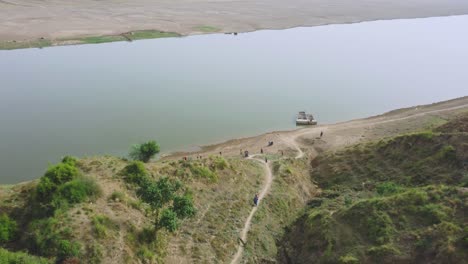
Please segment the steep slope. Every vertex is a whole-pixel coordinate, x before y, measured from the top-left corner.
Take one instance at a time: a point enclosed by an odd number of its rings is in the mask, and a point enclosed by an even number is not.
[[[72,166],[65,161],[51,167],[45,175],[38,181],[0,188],[0,216],[5,215],[6,223],[16,223],[10,236],[4,240],[0,239],[0,246],[12,252],[25,251],[33,255],[42,256],[48,259],[37,259],[37,263],[51,262],[80,263],[162,263],[167,255],[172,255],[175,247],[191,253],[193,261],[212,261],[213,256],[218,259],[228,259],[234,252],[237,239],[237,230],[241,228],[243,216],[248,214],[250,197],[260,187],[262,176],[261,169],[255,162],[238,158],[210,157],[196,160],[164,161],[145,164],[136,170],[142,170],[144,174],[134,174],[131,162],[116,157],[92,157],[74,161]],[[145,200],[145,196],[156,197],[158,189],[149,188],[150,193],[143,192],[145,187],[135,183],[141,180],[140,176],[145,178],[144,185],[167,186],[174,188],[174,196],[192,198],[196,211],[195,216],[165,223],[168,228],[162,228],[155,224],[154,204],[159,200]],[[177,202],[172,200],[161,208],[160,219],[166,208],[175,208]],[[51,182],[45,178],[61,183],[56,187],[48,187],[47,192],[40,191]],[[92,195],[81,195],[87,188],[92,185],[96,193]],[[2,262],[13,254],[1,249]],[[0,220],[0,231],[7,225]],[[177,225],[179,230],[168,230]],[[84,186],[76,182],[85,182]]]
[[[323,190],[321,195],[311,200],[307,210],[291,227],[289,231],[283,238],[278,262],[285,263],[465,263],[468,258],[468,220],[466,216],[468,209],[468,179],[466,146],[468,139],[467,114],[432,131],[403,135],[372,143],[355,145],[344,150],[324,155],[312,161],[313,170],[311,176]]]

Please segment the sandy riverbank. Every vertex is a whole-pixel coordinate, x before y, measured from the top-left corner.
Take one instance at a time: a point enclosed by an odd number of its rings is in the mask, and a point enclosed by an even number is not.
[[[137,0],[133,1],[107,0],[101,1],[89,0],[75,1],[53,0],[0,0],[0,43],[4,43],[0,48],[15,47],[10,42],[19,43],[17,47],[28,47],[27,41],[32,46],[63,44],[73,44],[73,40],[88,36],[117,36],[122,33],[143,30],[157,30],[185,35],[215,32],[245,32],[263,29],[282,29],[300,26],[310,26],[378,20],[456,15],[468,14],[468,0],[358,0],[354,1],[342,0],[292,0],[288,1],[276,0],[243,1],[239,0],[179,0],[175,1],[163,0]]]
[[[447,119],[452,118],[462,112],[468,112],[468,96],[464,97],[437,103],[394,110],[384,114],[376,116],[333,124],[326,124],[315,126],[301,128],[291,131],[277,131],[264,134],[257,136],[246,138],[230,140],[222,143],[203,147],[201,151],[176,153],[163,158],[166,159],[179,159],[185,157],[190,157],[195,158],[199,155],[205,156],[221,154],[227,156],[240,155],[240,151],[248,150],[251,153],[259,153],[262,148],[266,154],[275,155],[281,155],[281,151],[285,155],[294,155],[299,151],[303,150],[308,155],[313,156],[322,151],[342,148],[356,143],[370,141],[393,136],[405,133],[409,133],[426,128],[428,129],[441,124]],[[266,146],[268,141],[273,141],[274,145],[270,147]],[[324,135],[321,139],[319,135],[322,130]]]

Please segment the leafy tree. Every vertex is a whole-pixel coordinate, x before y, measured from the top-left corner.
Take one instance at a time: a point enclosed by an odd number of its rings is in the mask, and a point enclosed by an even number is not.
[[[185,218],[195,215],[196,211],[193,205],[192,197],[188,195],[183,195],[185,196],[175,196],[173,202],[173,206],[172,210],[176,213],[178,217],[182,219]]]
[[[143,201],[151,205],[153,209],[158,210],[160,209],[174,198],[175,192],[181,188],[181,183],[178,181],[171,181],[168,177],[164,177],[155,182],[149,182],[141,186],[138,193]]]
[[[4,243],[9,241],[13,238],[15,234],[17,229],[17,225],[15,221],[9,218],[9,216],[4,213],[0,215],[0,243]]]
[[[129,155],[132,159],[141,161],[146,163],[147,162],[153,157],[160,152],[160,148],[159,144],[155,141],[149,141],[147,142],[142,144],[134,145]]]
[[[173,232],[178,229],[179,224],[176,213],[170,209],[165,209],[162,213],[159,222],[159,226],[167,229],[168,231]]]

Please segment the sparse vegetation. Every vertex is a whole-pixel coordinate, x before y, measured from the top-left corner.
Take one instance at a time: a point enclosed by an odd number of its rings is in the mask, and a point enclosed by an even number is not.
[[[51,264],[51,262],[44,258],[33,256],[23,252],[12,252],[7,250],[0,247],[0,263],[5,264]]]
[[[462,231],[467,226],[463,215],[468,209],[466,202],[468,195],[462,188],[464,152],[459,151],[468,140],[468,135],[461,133],[447,135],[439,128],[435,132],[429,131],[398,136],[377,143],[361,144],[339,152],[326,154],[314,161],[315,166],[311,174],[313,179],[324,189],[321,196],[310,202],[307,212],[294,223],[282,242],[283,246],[280,256],[280,261],[288,260],[295,263],[304,263],[308,259],[313,259],[318,263],[450,263],[462,263],[468,256],[463,244],[466,235]],[[451,130],[456,130],[450,122],[442,126]]]
[[[119,226],[111,221],[107,216],[103,215],[97,215],[92,218],[92,222],[95,234],[97,238],[105,238],[108,234],[109,231],[114,231],[119,229]]]
[[[28,227],[27,239],[31,252],[40,255],[50,257],[56,257],[60,260],[66,259],[72,257],[76,257],[80,256],[82,247],[80,243],[72,241],[72,230],[66,226],[62,219],[63,216],[58,216],[32,221]]]
[[[198,26],[194,28],[196,30],[201,32],[210,33],[214,32],[218,32],[222,29],[213,26],[205,25],[200,25],[202,26]]]
[[[139,31],[135,31],[128,33],[124,35],[133,40],[146,39],[162,38],[175,37],[180,37],[180,34],[179,34],[172,32],[164,32],[153,30],[143,30]]]

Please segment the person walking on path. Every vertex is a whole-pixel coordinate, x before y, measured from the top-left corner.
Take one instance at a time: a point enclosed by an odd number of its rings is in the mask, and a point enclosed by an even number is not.
[[[261,154],[265,153],[263,152],[263,148],[261,148]]]
[[[266,156],[265,159],[265,163],[269,162],[268,161]]]
[[[255,206],[258,206],[258,202],[259,198],[258,199],[258,194],[255,194],[253,201]]]
[[[323,131],[321,131],[320,135],[320,139],[323,135]]]

